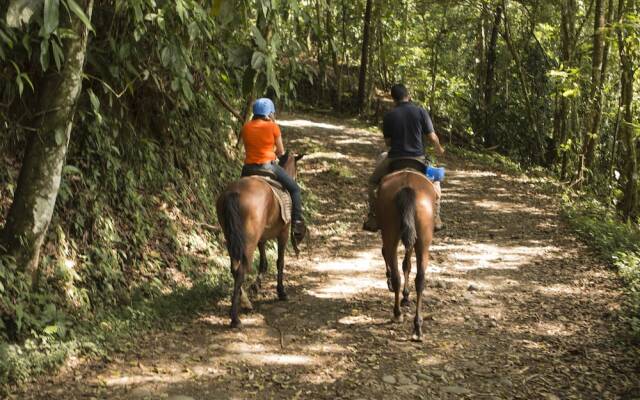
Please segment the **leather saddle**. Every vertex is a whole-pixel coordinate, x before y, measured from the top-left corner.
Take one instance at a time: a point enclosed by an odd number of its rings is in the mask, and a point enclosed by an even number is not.
[[[266,169],[255,169],[257,170],[252,170],[247,173],[242,175],[242,177],[252,177],[250,176],[265,178],[264,180],[268,183],[273,187],[279,190],[285,190],[284,186],[277,180],[277,177],[274,172]]]
[[[285,224],[291,221],[292,202],[290,194],[288,192],[280,182],[276,180],[276,175],[272,171],[262,169],[258,170],[255,170],[243,175],[242,178],[257,178],[262,180],[269,184],[270,187],[277,200],[281,211],[280,216]]]
[[[392,173],[398,171],[407,169],[418,172],[425,175],[425,171],[427,164],[423,161],[418,160],[414,158],[406,157],[400,157],[398,158],[390,159],[389,172],[387,173]]]

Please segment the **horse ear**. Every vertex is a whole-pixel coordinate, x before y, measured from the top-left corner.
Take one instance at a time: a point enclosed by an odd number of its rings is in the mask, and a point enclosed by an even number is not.
[[[300,155],[296,155],[295,158],[296,162],[302,159],[306,154],[298,154]]]

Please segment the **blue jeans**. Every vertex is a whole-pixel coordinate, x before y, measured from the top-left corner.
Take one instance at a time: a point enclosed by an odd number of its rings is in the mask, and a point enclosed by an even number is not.
[[[291,196],[292,200],[292,217],[293,221],[302,220],[302,201],[300,188],[293,178],[287,174],[287,172],[280,166],[274,163],[268,163],[259,165],[255,164],[244,165],[242,171],[242,176],[250,175],[250,172],[258,170],[268,170],[272,172],[276,175],[276,179],[284,186]]]

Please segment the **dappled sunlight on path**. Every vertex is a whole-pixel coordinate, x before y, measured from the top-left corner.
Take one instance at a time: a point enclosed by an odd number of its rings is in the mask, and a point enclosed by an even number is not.
[[[92,398],[126,399],[167,398],[176,394],[195,399],[371,399],[494,398],[498,399],[617,398],[638,390],[637,352],[625,346],[616,327],[621,293],[614,275],[596,260],[561,224],[554,199],[536,188],[525,178],[500,174],[449,156],[440,162],[448,167],[443,209],[447,230],[436,234],[432,247],[425,294],[425,343],[409,342],[414,306],[407,308],[404,324],[390,324],[393,296],[387,289],[379,236],[359,230],[365,214],[366,178],[382,145],[381,135],[374,130],[360,129],[351,121],[297,117],[280,120],[288,148],[307,155],[301,164],[300,177],[305,188],[306,206],[311,218],[311,236],[298,260],[288,253],[285,281],[289,292],[289,302],[277,302],[273,273],[253,302],[254,310],[243,315],[243,329],[228,329],[228,298],[214,305],[196,319],[170,324],[165,328],[140,339],[133,349],[91,366],[75,380],[72,372],[40,385],[39,389],[20,398]]]

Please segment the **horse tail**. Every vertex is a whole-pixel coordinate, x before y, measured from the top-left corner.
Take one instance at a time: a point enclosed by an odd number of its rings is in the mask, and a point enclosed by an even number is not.
[[[415,222],[416,208],[416,193],[413,188],[405,187],[398,192],[395,197],[395,201],[396,207],[400,215],[400,227],[401,239],[406,249],[412,249],[416,241],[417,237]]]
[[[239,193],[235,192],[227,193],[223,200],[223,227],[225,235],[227,239],[227,249],[232,260],[239,262],[244,260],[245,237],[244,232],[243,219],[240,212]]]

